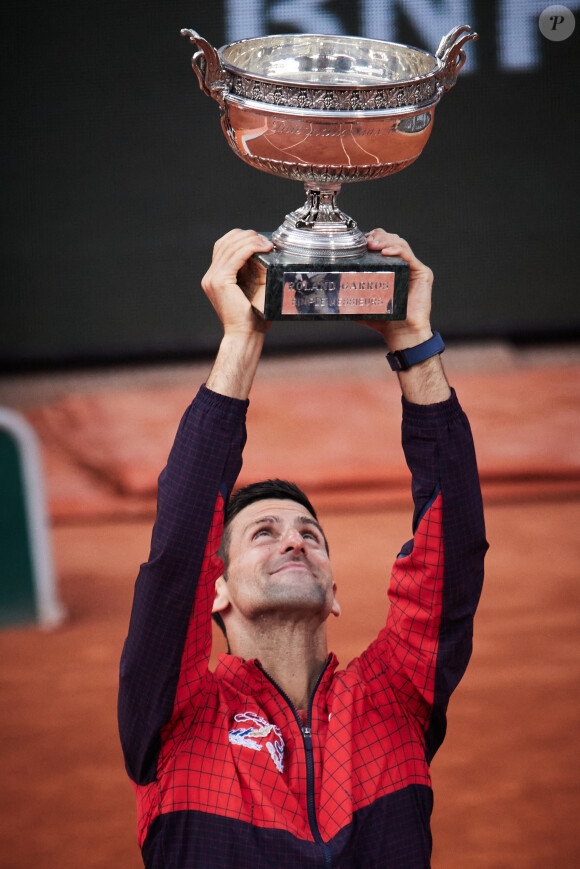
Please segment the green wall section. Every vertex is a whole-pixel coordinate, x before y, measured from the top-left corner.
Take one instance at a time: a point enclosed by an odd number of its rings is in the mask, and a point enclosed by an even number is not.
[[[31,554],[31,542],[26,510],[24,481],[18,446],[10,433],[0,430],[0,625],[34,621],[36,617],[35,592],[33,569]]]

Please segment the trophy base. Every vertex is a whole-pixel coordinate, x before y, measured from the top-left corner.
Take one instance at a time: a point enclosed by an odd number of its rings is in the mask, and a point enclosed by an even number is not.
[[[409,264],[401,258],[384,256],[379,252],[367,250],[347,262],[328,256],[299,255],[274,249],[266,253],[255,253],[238,275],[238,281],[256,313],[265,320],[404,320],[406,315],[409,274]],[[269,233],[261,233],[269,238]]]

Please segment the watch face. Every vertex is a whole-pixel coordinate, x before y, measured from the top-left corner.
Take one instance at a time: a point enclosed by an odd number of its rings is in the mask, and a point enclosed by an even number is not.
[[[396,372],[396,371],[405,370],[409,367],[406,362],[405,358],[402,351],[394,351],[393,353],[389,353],[386,357],[392,370]]]

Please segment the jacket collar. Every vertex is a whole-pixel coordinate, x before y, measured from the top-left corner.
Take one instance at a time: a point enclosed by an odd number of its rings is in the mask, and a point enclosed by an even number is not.
[[[265,690],[275,690],[275,687],[262,667],[258,658],[246,660],[230,654],[219,654],[215,671],[215,677],[228,683],[236,690],[246,693],[260,693]],[[319,690],[326,692],[333,677],[338,664],[338,659],[334,653],[329,653],[318,691]]]

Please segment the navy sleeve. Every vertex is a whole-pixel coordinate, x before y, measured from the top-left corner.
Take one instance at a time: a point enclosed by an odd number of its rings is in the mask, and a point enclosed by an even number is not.
[[[440,497],[441,506],[444,564],[431,713],[426,734],[428,758],[432,757],[444,738],[446,727],[446,712],[449,699],[464,673],[472,651],[473,623],[482,588],[484,569],[484,557],[488,547],[486,539],[482,499],[473,440],[468,420],[453,391],[451,398],[444,402],[426,406],[412,404],[403,399],[403,444],[407,462],[412,472],[412,489],[415,508],[413,526],[414,533],[424,517],[428,518],[431,505]]]
[[[414,501],[413,538],[403,548],[394,564],[388,592],[390,605],[385,627],[364,653],[353,663],[369,687],[375,706],[387,714],[395,702],[422,732],[429,761],[444,736],[446,707],[450,695],[462,676],[470,656],[473,618],[481,591],[486,544],[481,496],[474,449],[468,422],[454,394],[446,401],[430,405],[414,405],[403,399],[403,445],[406,459],[412,474],[412,492]]]
[[[118,718],[127,771],[135,783],[144,784],[155,779],[161,743],[160,731],[172,718],[184,649],[196,596],[209,598],[210,592],[198,587],[208,550],[208,536],[215,523],[216,512],[223,516],[223,507],[240,471],[246,435],[245,418],[248,402],[226,397],[202,387],[182,419],[166,466],[159,478],[157,513],[148,561],[142,565],[136,582],[130,624],[121,659]],[[212,629],[207,606],[197,640],[201,662],[206,665],[206,649]],[[215,552],[219,538],[212,543]]]

